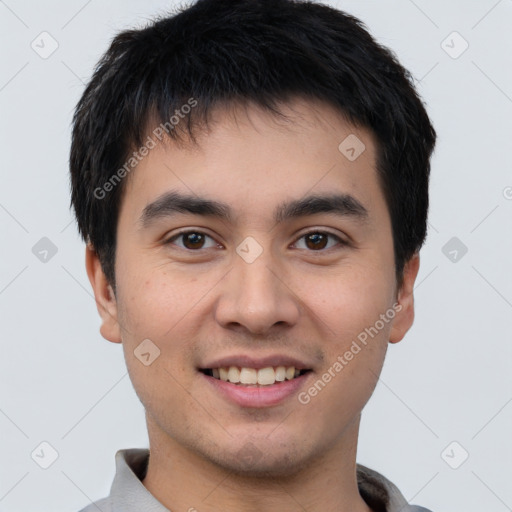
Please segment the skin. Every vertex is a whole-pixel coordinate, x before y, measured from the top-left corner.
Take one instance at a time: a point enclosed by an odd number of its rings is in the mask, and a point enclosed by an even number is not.
[[[396,290],[391,222],[375,169],[375,141],[369,131],[353,126],[326,104],[296,99],[280,107],[292,120],[286,123],[255,107],[216,110],[209,133],[201,132],[198,148],[158,144],[130,175],[121,205],[117,233],[115,297],[92,247],[86,249],[86,266],[102,320],[100,332],[109,342],[122,343],[130,377],[146,412],[151,454],[144,485],[160,502],[173,511],[297,511],[367,512],[371,510],[359,495],[356,478],[356,451],[361,411],[374,390],[389,343],[400,342],[414,321],[413,286],[420,266],[418,253],[406,264],[402,289]],[[397,301],[402,308],[307,405],[300,403],[295,395],[274,407],[244,408],[226,400],[207,385],[197,368],[214,358],[242,353],[258,357],[273,354],[288,354],[309,363],[313,370],[301,391],[306,390],[348,350],[358,334],[376,322]],[[326,212],[274,224],[273,209],[284,200],[299,199],[308,193],[350,193],[369,211],[367,224]],[[185,213],[161,219],[142,230],[138,221],[145,206],[170,189],[228,203],[234,212],[233,222]],[[249,235],[263,247],[263,253],[250,265],[236,253],[236,247]],[[365,143],[366,150],[352,163],[337,148],[350,133]],[[133,354],[143,339],[150,339],[161,351],[159,358],[146,367]],[[327,248],[317,249],[306,243],[305,233],[327,231],[349,242],[347,246],[330,237]],[[185,227],[208,235],[199,251],[182,237],[165,244],[170,237]]]

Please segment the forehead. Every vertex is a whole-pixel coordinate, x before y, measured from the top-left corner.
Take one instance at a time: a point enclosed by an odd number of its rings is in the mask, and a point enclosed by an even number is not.
[[[139,216],[148,205],[167,191],[178,190],[183,193],[226,203],[237,220],[275,217],[275,207],[283,203],[283,198],[296,199],[310,195],[321,195],[339,193],[349,194],[371,209],[376,206],[384,206],[376,171],[376,143],[371,131],[350,124],[336,109],[322,102],[296,99],[278,107],[285,117],[278,117],[253,105],[233,105],[213,109],[208,124],[195,132],[197,144],[176,145],[171,139],[156,145],[129,176],[122,209],[127,208]]]

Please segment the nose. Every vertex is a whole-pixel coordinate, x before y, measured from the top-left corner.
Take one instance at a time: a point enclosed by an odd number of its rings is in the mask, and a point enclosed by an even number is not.
[[[238,328],[242,327],[253,334],[264,334],[269,333],[278,326],[286,326],[291,327],[297,323],[300,313],[300,306],[298,298],[293,292],[285,274],[265,251],[251,264],[236,256],[233,267],[223,280],[222,286],[215,310],[216,321],[225,328]]]

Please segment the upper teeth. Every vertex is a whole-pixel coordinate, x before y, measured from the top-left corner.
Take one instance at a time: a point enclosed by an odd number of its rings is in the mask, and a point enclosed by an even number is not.
[[[299,375],[300,371],[293,366],[289,367],[280,366],[276,367],[269,367],[258,369],[243,367],[241,368],[234,366],[224,367],[216,369],[212,369],[212,373],[215,378],[233,383],[237,383],[251,385],[271,385],[276,382],[281,382],[285,380],[290,380]]]

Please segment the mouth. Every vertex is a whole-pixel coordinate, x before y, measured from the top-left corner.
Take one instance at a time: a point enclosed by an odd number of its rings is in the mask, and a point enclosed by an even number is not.
[[[293,405],[291,398],[307,385],[315,371],[314,365],[310,362],[294,357],[290,354],[270,354],[264,355],[233,354],[205,362],[196,369],[210,393],[214,396],[242,408],[258,408],[278,406],[288,404]]]
[[[298,378],[312,371],[311,369],[300,369],[293,366],[269,366],[262,368],[258,368],[231,366],[223,366],[215,368],[200,368],[199,371],[207,376],[220,381],[228,382],[235,385],[243,387],[263,388],[269,386],[279,385]]]

